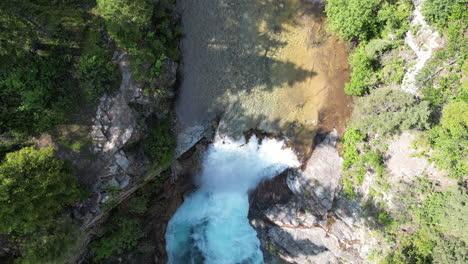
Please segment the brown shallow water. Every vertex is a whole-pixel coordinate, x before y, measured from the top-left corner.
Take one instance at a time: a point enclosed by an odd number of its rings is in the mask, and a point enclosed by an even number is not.
[[[314,136],[319,129],[328,130],[335,128],[342,131],[350,110],[350,98],[344,94],[343,87],[348,78],[348,70],[346,46],[335,37],[326,33],[325,28],[327,23],[320,7],[300,0],[197,0],[180,0],[177,7],[181,13],[185,36],[182,42],[183,62],[181,72],[182,78],[177,106],[178,122],[185,126],[196,125],[221,116],[220,131],[229,135],[238,135],[250,129],[259,129],[270,133],[288,136],[307,155],[310,151]]]

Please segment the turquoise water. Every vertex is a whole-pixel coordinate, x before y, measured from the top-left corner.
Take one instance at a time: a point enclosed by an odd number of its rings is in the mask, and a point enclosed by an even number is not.
[[[225,138],[217,138],[209,148],[204,158],[201,174],[196,179],[199,189],[186,197],[184,202],[169,222],[166,234],[166,247],[170,264],[204,263],[208,264],[263,263],[263,257],[260,247],[260,242],[255,231],[250,224],[247,217],[249,208],[248,191],[254,188],[261,180],[274,177],[290,167],[296,167],[300,165],[293,151],[284,147],[284,142],[272,139],[265,139],[260,143],[256,137],[252,137],[247,143],[244,139],[236,141]]]

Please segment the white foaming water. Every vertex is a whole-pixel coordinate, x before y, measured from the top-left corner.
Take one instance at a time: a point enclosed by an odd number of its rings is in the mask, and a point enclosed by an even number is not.
[[[170,264],[204,263],[209,264],[263,263],[263,257],[255,230],[250,225],[247,217],[249,208],[248,191],[254,188],[263,179],[269,179],[279,174],[290,167],[298,167],[300,163],[292,150],[284,147],[284,142],[272,139],[265,139],[260,143],[254,135],[247,143],[245,139],[237,141],[226,138],[217,138],[208,150],[204,159],[201,174],[197,180],[199,189],[188,197],[170,220],[166,233],[166,248]]]

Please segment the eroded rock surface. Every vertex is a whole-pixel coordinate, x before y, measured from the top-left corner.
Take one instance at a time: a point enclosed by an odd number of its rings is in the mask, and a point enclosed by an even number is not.
[[[143,176],[150,166],[150,161],[143,155],[125,151],[125,147],[141,139],[142,137],[141,124],[137,125],[137,122],[153,114],[161,118],[168,115],[164,112],[158,112],[158,101],[162,98],[151,97],[144,91],[141,84],[133,80],[130,66],[129,57],[126,53],[115,52],[114,58],[118,63],[122,78],[119,90],[112,94],[105,93],[100,99],[91,129],[91,137],[93,141],[93,153],[96,157],[96,162],[99,166],[99,171],[95,174],[96,182],[92,187],[92,193],[89,199],[78,203],[74,212],[75,217],[89,221],[97,214],[101,212],[101,206],[111,198],[109,193],[111,189],[122,190],[130,186],[139,177]],[[150,87],[167,90],[174,85],[176,77],[177,63],[167,60],[164,65],[164,75],[150,84]],[[163,96],[174,96],[170,92]]]
[[[365,226],[359,204],[340,196],[339,182],[341,177],[341,166],[342,160],[336,148],[337,132],[333,131],[325,137],[323,141],[318,144],[303,171],[289,171],[283,181],[275,180],[276,188],[285,188],[289,190],[289,195],[283,195],[282,199],[277,199],[274,204],[266,206],[259,197],[268,196],[268,190],[265,186],[272,183],[265,182],[254,192],[250,214],[251,223],[257,231],[261,241],[266,263],[362,263],[376,241],[368,236],[368,230]]]

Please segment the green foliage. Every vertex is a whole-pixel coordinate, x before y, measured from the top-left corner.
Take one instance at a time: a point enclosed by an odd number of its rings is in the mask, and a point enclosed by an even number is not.
[[[357,144],[365,139],[365,136],[355,129],[351,128],[346,131],[343,137],[342,144],[343,150],[342,154],[344,159],[343,164],[343,169],[346,169],[345,170],[349,168],[354,164],[356,164],[359,159],[359,153],[358,149]]]
[[[21,264],[61,264],[66,262],[66,258],[77,244],[78,232],[78,225],[72,221],[69,217],[61,217],[48,228],[42,228],[25,238],[21,243],[21,249],[22,255],[20,258],[16,259],[14,263]]]
[[[400,84],[402,81],[406,72],[405,71],[405,61],[402,59],[396,58],[391,61],[386,63],[385,63],[382,69],[382,80],[384,85],[396,84]]]
[[[32,49],[32,46],[35,38],[37,38],[37,32],[27,24],[27,22],[22,19],[18,16],[13,14],[10,12],[0,4],[0,24],[5,26],[10,30],[0,30],[0,58],[21,56],[25,53]],[[2,3],[3,5],[6,3]]]
[[[362,156],[362,161],[360,161],[364,164],[368,164],[368,165],[372,171],[376,173],[376,177],[378,178],[382,178],[384,174],[385,170],[385,168],[383,162],[383,157],[380,153],[372,152],[367,152],[366,154]]]
[[[116,41],[118,45],[126,49],[132,57],[132,69],[138,79],[153,81],[158,77],[161,72],[163,62],[167,57],[175,60],[179,59],[178,42],[181,33],[180,29],[176,26],[171,0],[161,0],[157,1],[143,0],[122,0],[118,1],[110,0],[98,0],[97,10],[104,18],[108,28],[111,38]],[[151,65],[143,67],[143,64],[149,62]]]
[[[331,30],[339,34],[345,40],[349,41],[353,40],[368,41],[374,38],[383,37],[402,38],[404,34],[409,28],[409,19],[412,12],[412,3],[408,0],[401,0],[397,1],[389,0],[327,0],[327,4],[325,10],[329,19]]]
[[[103,227],[105,232],[104,236],[95,241],[91,245],[91,249],[94,253],[97,260],[104,259],[109,257],[114,254],[121,254],[133,248],[137,245],[139,239],[143,237],[144,235],[139,224],[136,220],[121,216],[116,216]]]
[[[423,5],[422,12],[426,19],[429,23],[433,23],[442,28],[446,28],[448,25],[452,17],[460,14],[461,13],[466,12],[466,6],[468,2],[467,0],[426,0]]]
[[[422,93],[424,96],[424,100],[430,102],[431,106],[436,109],[440,109],[443,105],[455,98],[459,97],[463,97],[463,92],[460,86],[460,79],[461,75],[458,73],[450,73],[444,76],[435,78],[434,71],[438,70],[430,64],[427,67],[423,68],[421,72],[417,75],[416,80],[418,85],[423,88]],[[438,61],[434,62],[443,63]]]
[[[369,92],[373,88],[377,86],[379,82],[376,72],[380,68],[378,61],[371,56],[367,54],[366,50],[365,45],[361,45],[359,49],[354,53],[350,57],[349,61],[352,69],[351,78],[350,82],[345,84],[345,92],[350,95],[361,96]],[[374,53],[374,49],[369,49]]]
[[[373,222],[367,222],[375,228],[384,229],[391,228],[395,223],[390,214],[386,209],[385,204],[377,203],[372,197],[365,201],[362,208],[363,210],[363,217],[369,220],[372,218]]]
[[[99,12],[105,20],[111,37],[120,45],[127,48],[134,49],[138,48],[136,41],[141,40],[144,33],[139,31],[150,25],[153,11],[152,1],[146,0],[139,0],[135,1],[131,0],[121,0],[117,1],[111,0],[97,0],[97,8]]]
[[[343,193],[344,197],[349,198],[347,199],[353,200],[357,198],[357,194],[355,190],[354,191],[353,183],[350,179],[344,178],[343,178],[342,182],[344,186]]]
[[[378,17],[379,21],[384,24],[381,35],[386,38],[391,36],[394,38],[400,39],[404,37],[405,33],[411,28],[409,23],[412,12],[413,6],[411,0],[401,0],[399,1],[384,1],[382,6],[378,13]]]
[[[427,134],[430,141],[430,145],[435,149],[430,158],[433,161],[441,168],[449,170],[451,177],[458,178],[468,175],[468,165],[466,159],[468,148],[468,103],[465,101],[454,101],[444,107],[440,125],[433,128]]]
[[[384,39],[372,39],[365,47],[365,52],[369,57],[373,59],[377,59],[379,57],[385,52],[392,48],[392,42],[389,41]]]
[[[142,215],[146,212],[148,208],[148,204],[149,200],[148,195],[143,194],[143,195],[136,196],[127,201],[125,205],[129,213],[137,215]]]
[[[78,77],[86,98],[89,101],[96,102],[105,91],[109,93],[118,88],[119,76],[118,67],[117,63],[112,60],[112,54],[109,45],[103,40],[100,32],[90,29],[88,35],[84,51],[76,66],[78,70]]]
[[[158,125],[151,129],[148,136],[144,142],[144,151],[146,155],[156,162],[161,166],[168,166],[174,157],[174,151],[176,144],[175,137],[171,129],[171,126],[167,123],[163,123]]]
[[[432,195],[425,200],[422,208],[418,213],[418,220],[423,225],[429,226],[433,231],[437,231],[451,237],[458,237],[468,243],[468,232],[463,228],[467,220],[468,222],[468,208],[466,205],[468,202],[468,195],[464,189],[451,189],[441,193],[436,193]]]
[[[0,133],[11,131],[26,133],[42,132],[67,121],[67,117],[76,104],[79,93],[73,73],[74,59],[86,26],[82,4],[75,1],[38,1],[24,0],[20,1],[6,0],[0,2],[0,23],[2,27],[0,34],[0,60],[4,63],[0,64]]]
[[[345,40],[352,41],[350,40],[357,39],[365,41],[378,35],[381,26],[377,18],[378,9],[381,3],[381,0],[327,0],[327,4],[325,8],[330,24],[330,28],[341,36]]]
[[[387,258],[383,263],[466,263],[468,255],[468,250],[466,246],[468,242],[468,233],[465,227],[468,217],[468,208],[466,205],[468,201],[468,195],[465,189],[450,189],[445,192],[439,193],[435,193],[425,199],[421,207],[416,209],[417,232],[404,238],[398,247]]]
[[[12,140],[0,139],[0,162],[3,160],[7,153],[13,152],[25,147],[29,146],[32,144],[30,142],[24,141],[26,142],[21,142],[16,140]]]
[[[447,132],[451,134],[452,137],[459,138],[466,137],[467,133],[468,123],[468,103],[465,101],[453,101],[443,108],[443,113],[441,121],[441,125]]]
[[[345,85],[345,92],[350,95],[362,96],[368,93],[382,83],[388,84],[389,81],[399,83],[403,77],[404,73],[401,68],[395,68],[402,65],[400,62],[392,68],[387,67],[384,73],[396,73],[390,80],[382,77],[380,58],[383,54],[395,45],[389,39],[393,40],[402,38],[409,29],[409,23],[412,12],[412,2],[409,0],[368,0],[364,1],[356,0],[328,0],[325,10],[328,16],[331,30],[337,33],[344,39],[349,41],[354,40],[359,40],[360,44],[358,48],[350,57],[349,61],[352,70],[350,82]]]
[[[443,264],[447,263],[456,264],[463,264],[468,263],[468,243],[463,240],[451,237],[445,238],[438,238],[435,246],[433,249],[433,263],[438,264]]]
[[[67,69],[67,64],[70,63],[70,57],[65,56],[59,57],[48,57],[36,55],[36,56],[25,58],[19,64],[12,63],[8,63],[0,65],[0,133],[8,130],[23,131],[30,133],[44,131],[55,125],[62,123],[66,120],[65,114],[72,104],[72,100],[75,94],[72,89],[69,81],[70,77]]]
[[[76,152],[78,152],[82,150],[85,146],[85,143],[82,141],[77,140],[75,141],[61,141],[62,146],[66,147],[67,148]]]
[[[36,150],[32,147],[27,147],[18,151],[7,154],[5,159],[0,166],[0,232],[21,235],[30,233],[41,227],[46,227],[53,223],[53,218],[66,206],[71,204],[80,197],[80,192],[76,180],[65,161],[54,159],[54,149],[51,147]]]
[[[391,134],[413,128],[420,129],[425,129],[429,128],[429,118],[431,114],[428,103],[424,101],[420,102],[411,95],[403,91],[389,88],[382,88],[374,91],[367,96],[357,100],[356,105],[351,118],[349,122],[349,126],[361,131],[365,131],[369,134]]]

